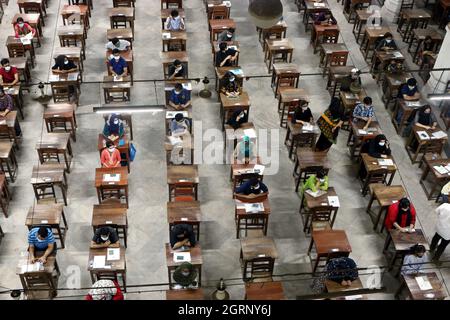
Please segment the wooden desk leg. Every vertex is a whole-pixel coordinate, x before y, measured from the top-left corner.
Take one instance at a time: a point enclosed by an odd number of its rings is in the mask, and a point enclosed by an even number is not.
[[[128,191],[128,186],[127,186],[124,188],[125,192],[125,196],[127,208],[129,208],[129,204]]]
[[[126,273],[124,272],[121,273],[124,289],[124,292],[127,292],[126,279]]]
[[[369,213],[370,213],[373,202],[375,199],[375,194],[376,193],[372,192],[368,205],[366,209],[366,212]]]
[[[66,152],[62,153],[64,154],[64,159],[66,166],[66,170],[69,174],[70,172],[70,164],[68,159],[67,154]]]
[[[385,241],[384,247],[383,249],[383,253],[385,253],[389,247],[390,244],[392,240],[390,233],[389,233]]]
[[[318,267],[320,260],[321,257],[322,256],[318,255],[315,262],[312,272],[313,277],[314,276]]]
[[[66,188],[62,183],[59,185],[61,190],[65,206],[67,206],[67,193]]]
[[[394,296],[397,299],[399,299],[402,292],[406,287],[406,283],[402,277],[401,283]]]
[[[64,225],[65,230],[68,230],[68,226],[64,211],[63,209],[62,211],[62,217]]]
[[[375,232],[377,228],[380,220],[382,216],[383,211],[387,209],[383,207],[380,207],[378,214],[374,223],[374,227],[373,229]],[[383,228],[384,224],[384,221],[382,221],[382,226],[380,232],[382,232],[384,227]]]
[[[95,281],[95,272],[91,270],[90,273],[91,281],[94,285]]]
[[[97,187],[97,193],[99,204],[103,203],[102,202],[101,195],[101,187]]]
[[[367,192],[367,189],[371,179],[371,174],[369,173],[367,173],[367,175],[363,185],[362,191],[362,195],[365,196],[366,196]],[[363,165],[362,162],[361,165]]]
[[[57,232],[59,236],[62,248],[65,248],[64,238],[62,233],[61,230],[60,226],[58,224],[57,231]]]
[[[198,184],[195,184],[194,188],[195,200],[198,201]]]
[[[389,180],[387,184],[387,186],[390,186],[392,183],[395,175],[395,171],[393,172],[392,172]]]

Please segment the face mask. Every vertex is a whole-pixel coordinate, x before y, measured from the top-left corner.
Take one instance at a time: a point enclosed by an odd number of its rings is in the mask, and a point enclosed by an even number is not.
[[[107,241],[109,238],[109,236],[103,236],[102,234],[101,239],[103,241]]]
[[[112,147],[108,148],[109,152],[112,152],[110,153],[114,152],[115,148],[116,147]]]
[[[175,94],[179,95],[181,92],[182,91],[175,91]]]
[[[379,142],[379,146],[384,146],[385,144],[385,142]]]
[[[304,111],[305,111],[309,108],[307,106],[303,106],[302,109]]]
[[[21,28],[25,27],[24,26],[24,23],[20,23],[17,25]]]
[[[235,78],[233,77],[229,79],[230,82],[234,82],[235,80]]]
[[[189,276],[190,272],[182,272],[180,273],[184,276]]]
[[[390,39],[386,39],[386,43],[391,43],[393,41]]]
[[[65,66],[66,65],[69,64],[69,61],[64,61]]]
[[[260,187],[259,183],[258,185],[254,186],[252,186],[253,189],[258,190]]]
[[[12,67],[8,66],[3,68],[6,70],[4,71],[8,72],[12,69],[10,68]]]
[[[231,34],[227,34],[228,39],[229,38],[232,38],[233,35]]]
[[[321,183],[324,183],[325,181],[325,179],[319,179],[320,184]]]
[[[120,58],[120,56],[114,56],[114,58],[117,62]]]
[[[429,110],[424,111],[425,114],[430,114],[432,112]]]
[[[116,125],[120,124],[119,123],[119,120],[117,119],[116,119],[112,122]]]
[[[409,89],[412,90],[416,87],[414,86],[408,86]]]

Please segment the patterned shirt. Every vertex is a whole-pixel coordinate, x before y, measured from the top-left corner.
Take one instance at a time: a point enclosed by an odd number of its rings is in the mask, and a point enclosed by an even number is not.
[[[366,117],[370,118],[374,116],[374,111],[373,106],[368,106],[370,107],[365,106],[362,102],[355,107],[355,108],[353,112],[353,117]]]
[[[55,239],[53,234],[50,228],[47,228],[48,234],[47,238],[43,240],[38,239],[38,235],[37,234],[39,229],[38,227],[31,229],[28,235],[28,241],[29,245],[33,245],[37,250],[43,250],[47,249],[48,245],[51,244],[55,243]]]
[[[12,97],[7,94],[5,94],[1,97],[0,98],[0,112],[7,110],[11,111],[13,108],[13,102]]]

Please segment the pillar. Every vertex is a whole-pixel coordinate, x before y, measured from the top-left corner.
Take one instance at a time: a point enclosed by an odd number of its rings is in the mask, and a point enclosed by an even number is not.
[[[429,93],[443,93],[448,81],[450,80],[450,71],[433,71],[430,73],[430,77],[427,83]],[[440,68],[450,68],[450,61],[449,57],[450,47],[450,22],[446,27],[446,33],[434,66],[433,69]]]

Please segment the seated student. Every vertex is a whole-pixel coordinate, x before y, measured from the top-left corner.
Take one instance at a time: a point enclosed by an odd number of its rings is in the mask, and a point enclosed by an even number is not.
[[[169,79],[168,77],[169,80],[176,79],[181,79],[185,77],[186,76],[186,72],[185,69],[182,64],[177,58],[176,60],[174,60],[173,64],[170,65],[168,69]]]
[[[435,45],[430,35],[427,35],[424,40],[421,44],[419,48],[418,53],[419,58],[418,63],[419,66],[423,64],[428,64],[430,60],[431,57],[432,59],[435,55],[434,51]]]
[[[128,51],[131,45],[132,44],[128,41],[124,39],[122,39],[114,38],[105,45],[106,49],[109,50],[114,51],[112,50],[117,49],[122,52],[124,51]]]
[[[353,120],[354,123],[359,122],[361,122],[366,123],[362,130],[367,130],[374,117],[374,109],[372,105],[372,101],[371,97],[366,96],[363,100],[363,103],[359,103],[354,109],[352,114]]]
[[[414,206],[407,198],[403,198],[389,206],[388,211],[385,222],[385,226],[388,231],[394,228],[403,232],[414,232],[414,230],[416,219],[416,212]]]
[[[0,72],[0,85],[7,85],[12,86],[16,85],[19,81],[19,74],[17,68],[10,65],[10,63],[9,59],[5,58],[1,60],[0,65],[1,63]]]
[[[305,101],[301,101],[299,105],[297,105],[295,109],[294,114],[291,120],[292,123],[299,123],[304,124],[308,123],[312,124],[314,120],[313,117],[312,113],[309,107],[308,106],[309,102]]]
[[[301,189],[301,194],[303,195],[305,191],[310,190],[313,192],[316,192],[320,190],[325,191],[327,191],[329,186],[329,182],[328,177],[325,170],[321,169],[323,170],[318,171],[317,174],[310,175],[306,181],[304,183]]]
[[[423,245],[417,244],[411,248],[411,253],[405,256],[401,269],[401,273],[403,276],[407,275],[418,276],[426,266],[425,264],[429,262],[429,258],[426,254],[426,249]]]
[[[106,142],[106,147],[102,150],[101,155],[101,161],[102,167],[108,168],[119,167],[121,166],[121,161],[122,161],[120,152],[118,151],[113,142],[109,141]]]
[[[78,70],[78,67],[70,60],[64,55],[59,55],[55,60],[55,64],[52,68],[52,72],[55,73],[61,73],[59,74],[74,72]]]
[[[407,101],[416,101],[420,99],[421,95],[418,89],[416,79],[412,78],[411,78],[407,80],[406,84],[407,85],[403,84],[400,90],[401,98],[402,98]]]
[[[182,247],[194,247],[196,244],[196,239],[194,231],[192,225],[186,224],[177,224],[170,230],[170,244],[173,249],[178,249]]]
[[[115,229],[111,227],[109,227],[103,226],[105,227],[101,227],[96,230],[91,242],[90,248],[96,249],[97,248],[106,248],[110,247],[112,248],[116,248],[120,247],[119,238]]]
[[[254,163],[257,157],[255,144],[250,139],[248,136],[244,136],[242,140],[243,141],[238,142],[234,151],[233,155],[234,159],[238,160],[238,163]]]
[[[218,45],[220,50],[216,55],[216,67],[228,67],[234,65],[239,53],[239,50],[235,49],[229,48],[226,42],[222,42]]]
[[[395,73],[402,72],[404,69],[403,64],[404,63],[398,60],[392,59],[387,67],[386,66],[386,71],[389,73]]]
[[[234,28],[230,28],[226,30],[221,32],[218,37],[218,41],[221,42],[234,41],[235,39],[235,30]]]
[[[268,189],[266,185],[258,179],[257,178],[253,178],[242,184],[237,188],[236,188],[235,192],[238,194],[245,195],[260,195],[264,193],[268,193]]]
[[[36,227],[31,229],[28,234],[28,240],[29,246],[28,250],[30,255],[31,261],[33,263],[38,261],[45,264],[49,255],[56,254],[56,244],[54,236],[50,228],[43,226],[40,227]],[[39,252],[43,253],[42,257],[37,258],[35,254]]]
[[[377,158],[386,158],[391,155],[391,151],[389,142],[384,134],[380,134],[375,137],[375,138],[370,140],[368,143],[367,149],[367,153],[372,157]]]
[[[103,134],[105,137],[112,141],[114,141],[120,138],[124,135],[125,132],[123,122],[118,114],[111,114],[104,125]]]
[[[352,286],[352,281],[358,280],[359,275],[356,264],[352,258],[346,257],[340,257],[338,258],[333,258],[328,261],[325,267],[325,271],[317,278],[315,278],[312,287],[313,291],[318,294],[326,292],[326,288],[325,281],[328,280],[334,281],[344,287]]]
[[[226,124],[230,125],[232,127],[236,130],[236,129],[240,128],[241,125],[248,122],[248,117],[247,113],[243,110],[237,110],[233,112],[233,113],[227,121]]]
[[[5,93],[4,88],[4,87],[0,85],[0,117],[4,117],[11,111],[12,111],[14,106],[13,101],[11,96]]]
[[[177,137],[186,135],[190,133],[190,124],[189,120],[184,118],[182,113],[176,113],[174,120],[173,118],[170,124],[170,128],[171,136]]]
[[[184,20],[179,14],[178,10],[175,9],[171,11],[171,15],[166,20],[164,27],[165,30],[176,31],[180,31],[185,30],[185,24]]]
[[[442,188],[440,194],[442,199],[442,203],[449,203],[450,189],[450,182],[447,182]]]
[[[330,11],[325,11],[327,12],[321,12],[314,17],[314,24],[319,25],[329,25],[333,24],[334,25],[338,23],[332,15]]]
[[[420,127],[426,130],[433,129],[435,129],[437,125],[437,122],[430,105],[425,105],[417,112],[415,118],[414,122],[416,126]]]
[[[382,40],[380,40],[375,49],[377,51],[382,51],[397,50],[398,48],[394,40],[393,41],[393,36],[390,32],[386,32]]]
[[[106,279],[102,279],[95,282],[87,295],[86,294],[85,300],[93,301],[94,300],[125,300],[122,292],[120,286],[117,281],[110,280]]]
[[[196,279],[198,274],[197,271],[191,263],[187,262],[184,262],[174,271],[173,278],[176,283],[183,288],[195,288],[197,284]]]
[[[128,65],[125,59],[120,55],[120,51],[118,49],[114,49],[112,52],[112,57],[108,60],[110,73],[114,76],[119,76],[119,77],[128,75]]]
[[[25,23],[23,18],[22,17],[18,17],[16,21],[16,23],[14,27],[15,33],[15,37],[18,38],[24,37],[30,33],[32,33],[32,34],[34,38],[36,34],[36,30],[33,28],[27,23]]]
[[[361,91],[361,87],[362,85],[360,75],[361,73],[359,69],[355,68],[351,69],[351,74],[346,76],[340,80],[341,85],[340,86],[340,91],[347,92],[351,92],[357,94]]]
[[[174,88],[171,92],[169,99],[169,106],[177,110],[182,110],[188,108],[191,104],[191,98],[190,93],[187,89],[183,88],[182,84],[181,83],[177,83]]]
[[[241,94],[241,88],[237,81],[234,73],[230,71],[228,71],[224,76],[222,82],[221,92],[228,96],[228,97],[232,96],[236,96]]]

